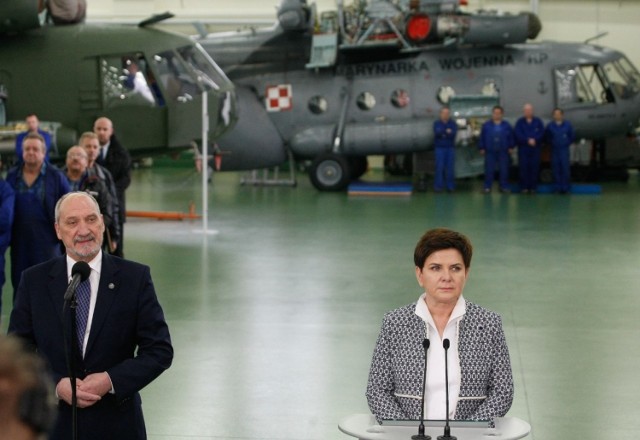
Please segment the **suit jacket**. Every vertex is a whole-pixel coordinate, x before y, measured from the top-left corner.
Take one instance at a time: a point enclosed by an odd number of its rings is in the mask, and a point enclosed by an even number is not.
[[[152,381],[171,365],[173,353],[168,327],[156,295],[148,267],[103,253],[98,295],[84,359],[76,356],[76,374],[81,379],[92,373],[108,372],[116,394],[108,394],[92,407],[78,410],[79,439],[95,440],[104,439],[134,440],[146,438],[139,391]],[[69,376],[65,359],[65,334],[69,337],[70,322],[63,298],[68,283],[66,261],[64,255],[33,267],[24,272],[10,320],[9,332],[22,337],[47,360],[55,383]],[[59,405],[59,417],[51,439],[71,439],[71,407],[62,401]]]
[[[115,187],[117,196],[119,203],[119,213],[121,223],[125,221],[126,213],[126,208],[125,191],[129,186],[131,182],[131,158],[127,150],[121,144],[115,135],[111,135],[110,143],[106,158],[103,160],[99,158],[98,163],[103,166],[111,173]]]
[[[505,415],[511,406],[514,392],[510,359],[499,315],[467,301],[465,314],[459,324],[458,348],[461,374],[461,385],[454,419],[469,420],[488,420]],[[427,325],[415,312],[415,303],[390,312],[385,315],[373,356],[366,393],[370,409],[379,421],[383,419],[420,419],[420,412],[424,364],[423,340],[427,335]]]

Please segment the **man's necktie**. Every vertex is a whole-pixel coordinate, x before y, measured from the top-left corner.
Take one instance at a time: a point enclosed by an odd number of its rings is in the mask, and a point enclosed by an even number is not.
[[[89,279],[84,280],[86,281],[81,282],[76,291],[76,299],[77,303],[76,314],[77,332],[79,352],[82,354],[83,350],[83,343],[88,321],[90,305],[91,288]]]

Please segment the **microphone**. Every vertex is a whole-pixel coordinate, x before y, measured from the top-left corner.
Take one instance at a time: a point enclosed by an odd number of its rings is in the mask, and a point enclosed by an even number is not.
[[[445,380],[446,402],[446,423],[444,429],[444,435],[436,437],[439,440],[457,440],[456,436],[451,436],[450,431],[449,418],[449,394],[448,371],[448,350],[450,347],[450,341],[446,337],[443,341],[443,347],[445,351]]]
[[[420,423],[417,435],[414,435],[410,438],[413,440],[431,440],[431,436],[425,435],[424,416],[424,397],[426,389],[427,360],[427,352],[430,346],[430,342],[429,339],[425,338],[422,343],[424,350],[424,365],[423,378],[421,400],[421,414]]]
[[[86,262],[82,261],[77,261],[74,265],[72,269],[72,279],[64,295],[64,300],[69,301],[73,299],[75,295],[76,290],[79,284],[84,281],[89,277],[91,270],[90,266]]]

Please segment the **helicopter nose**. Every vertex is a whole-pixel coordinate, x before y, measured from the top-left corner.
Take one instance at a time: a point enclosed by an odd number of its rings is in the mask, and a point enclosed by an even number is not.
[[[221,158],[219,167],[220,171],[252,170],[273,167],[286,161],[286,151],[283,140],[268,116],[264,105],[254,92],[242,87],[236,87],[237,99],[237,113],[238,119],[235,127],[216,140]]]

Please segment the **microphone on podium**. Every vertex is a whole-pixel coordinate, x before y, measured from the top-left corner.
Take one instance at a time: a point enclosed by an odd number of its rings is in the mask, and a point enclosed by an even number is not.
[[[449,411],[449,394],[448,371],[448,350],[450,347],[450,340],[445,338],[443,341],[443,347],[445,351],[445,380],[446,402],[446,423],[444,429],[444,435],[437,437],[437,440],[457,440],[456,436],[451,436],[450,431],[449,418],[450,420]]]
[[[73,265],[72,270],[72,279],[64,295],[64,301],[70,301],[75,296],[76,290],[80,283],[86,280],[90,276],[91,270],[89,264],[83,261],[78,261]]]
[[[428,338],[425,338],[422,343],[424,350],[424,365],[423,378],[421,400],[421,413],[420,424],[418,430],[418,434],[411,436],[412,440],[431,440],[431,437],[429,435],[425,435],[424,416],[424,398],[426,387],[427,360],[427,352],[430,346],[430,342]]]

